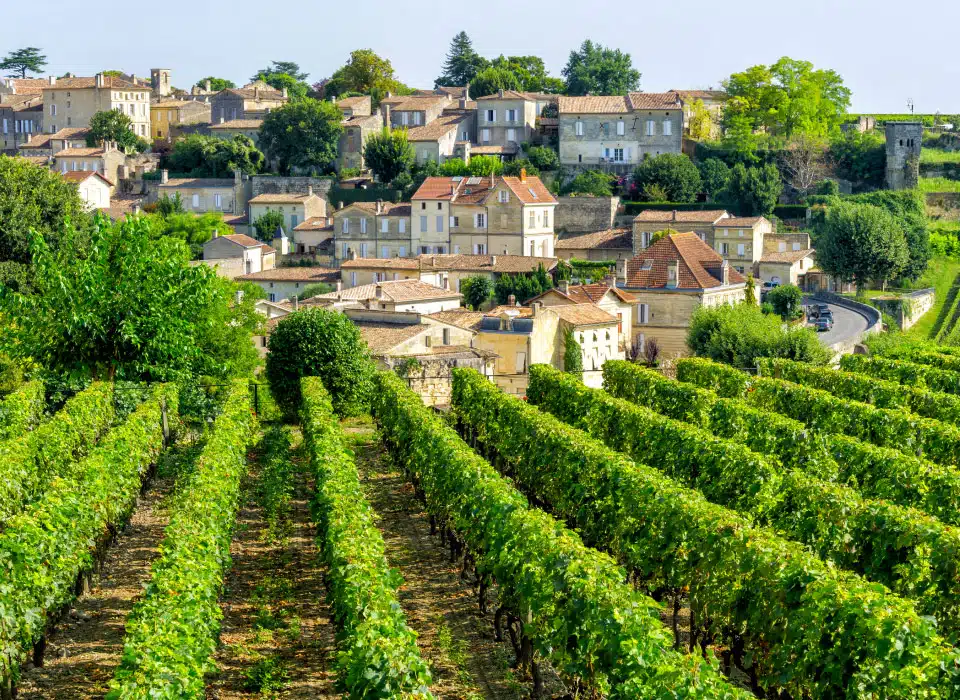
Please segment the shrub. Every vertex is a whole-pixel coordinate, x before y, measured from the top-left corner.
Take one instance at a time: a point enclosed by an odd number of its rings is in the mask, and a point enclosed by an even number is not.
[[[665,196],[653,201],[693,202],[700,191],[702,185],[700,172],[687,155],[683,154],[666,153],[645,160],[633,171],[634,184],[642,191],[646,191],[656,185]]]
[[[803,292],[796,285],[786,284],[777,287],[768,292],[766,299],[772,306],[775,312],[781,316],[784,320],[790,320],[798,318],[803,314],[802,307]]]
[[[571,374],[581,375],[583,371],[582,350],[575,337],[573,330],[569,328],[565,331],[564,338],[564,355],[563,359],[564,367],[564,371]]]
[[[266,372],[274,398],[287,419],[295,420],[301,403],[300,381],[303,376],[319,376],[331,395],[335,411],[342,416],[359,415],[367,410],[374,367],[367,348],[356,326],[343,314],[322,309],[306,309],[290,315],[282,320],[271,335],[266,363]]]
[[[537,168],[542,171],[545,170],[557,170],[560,166],[559,158],[556,151],[552,148],[541,146],[535,146],[526,150],[527,159]]]
[[[283,227],[284,221],[283,215],[278,211],[268,211],[257,218],[254,222],[254,227],[256,230],[257,238],[262,241],[269,241],[273,240],[276,230]]]
[[[605,173],[598,171],[587,171],[577,175],[563,190],[564,194],[570,195],[609,196],[613,195],[613,177]]]

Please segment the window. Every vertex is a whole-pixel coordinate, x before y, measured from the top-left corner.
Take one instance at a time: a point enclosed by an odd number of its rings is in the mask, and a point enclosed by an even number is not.
[[[351,286],[357,286],[357,272],[353,271],[350,274],[350,280]]]
[[[381,232],[385,233],[389,232],[389,221],[387,218],[383,218],[382,220],[381,218]]]
[[[491,133],[489,128],[485,128],[481,130],[481,141],[484,143],[490,143]]]
[[[746,252],[745,251],[745,244],[742,244],[742,243],[737,245],[737,256],[741,258],[745,256]]]
[[[529,252],[529,256],[534,258],[535,254],[535,243],[534,241],[530,241]]]
[[[422,210],[426,209],[426,202],[421,202],[421,208]]]
[[[276,294],[271,292],[270,294],[269,292],[269,301],[274,302],[276,301]]]
[[[496,119],[496,110],[487,109],[485,113],[485,123],[493,123]]]
[[[616,132],[619,137],[625,134],[625,124],[622,119],[617,122],[617,130]]]
[[[359,220],[359,224],[360,232],[361,234],[365,234],[367,229],[367,221],[365,217],[361,217]]]
[[[421,113],[419,112],[414,112],[413,115],[413,124],[416,125],[420,125],[421,123]]]
[[[778,243],[778,252],[786,252],[787,246],[786,242],[782,241]]]
[[[366,243],[361,243],[360,246],[360,250],[359,257],[362,258],[366,258],[367,256],[368,248],[368,244]]]
[[[486,227],[486,219],[485,214],[479,213],[475,215],[475,227],[481,229]]]
[[[442,331],[442,345],[450,345],[450,329],[445,327]]]
[[[475,255],[483,255],[487,253],[486,245],[479,243],[475,243],[473,247],[473,251]]]
[[[342,221],[342,233],[344,234],[348,234],[349,232],[349,219],[345,218]]]
[[[624,148],[613,148],[613,158],[614,162],[624,162]]]
[[[640,232],[640,247],[645,248],[649,247],[651,240],[652,232],[643,231],[645,232]]]
[[[439,214],[436,218],[436,222],[437,232],[444,232],[444,216]]]
[[[449,225],[451,229],[455,228],[459,225],[458,218],[459,217],[454,216],[450,216],[449,219]]]
[[[291,232],[297,226],[299,222],[299,218],[297,214],[291,214],[290,219],[290,226]]]
[[[655,135],[655,120],[648,120],[646,123],[646,135],[651,136]]]
[[[549,210],[544,210],[543,215],[543,224],[544,228],[550,228],[550,220],[549,218],[550,214]]]
[[[200,198],[198,194],[193,194],[192,197],[192,207],[195,209],[199,208],[200,204]]]
[[[529,214],[529,219],[528,228],[535,228],[536,224],[536,211],[531,210]]]
[[[387,246],[381,246],[381,258],[389,258],[389,247]]]
[[[8,131],[8,120],[9,119],[5,118],[2,121],[2,130],[4,134],[10,133]]]
[[[793,243],[792,245],[792,249],[793,251],[797,251],[801,250],[801,244],[799,243]]]
[[[443,207],[442,202],[437,202],[437,210],[439,211],[443,209]]]
[[[722,256],[726,256],[729,255],[729,244],[725,242],[721,242],[719,245],[720,249],[719,251]]]
[[[57,114],[57,105],[55,104],[51,104],[50,107],[50,115],[52,116],[56,116]]]
[[[662,125],[663,131],[663,135],[667,136],[672,135],[672,122],[668,120],[664,120]]]
[[[398,223],[398,231],[401,233],[405,233],[406,227],[406,223],[405,219],[400,219]]]
[[[405,257],[406,255],[406,247],[404,246],[400,246],[398,252],[399,257]]]
[[[584,132],[583,126],[583,122],[578,119],[575,124],[575,136],[583,136]]]
[[[401,112],[401,124],[404,125],[408,125],[409,121],[409,113],[407,112]]]
[[[509,192],[505,190],[501,190],[498,194],[498,202],[505,203],[509,202]]]
[[[517,109],[507,109],[506,112],[506,121],[509,123],[515,123],[517,120]]]
[[[510,127],[507,131],[507,139],[506,137],[507,142],[516,142],[516,130]]]
[[[420,232],[422,233],[427,231],[428,226],[427,222],[428,216],[420,216]]]
[[[222,195],[220,194],[214,194],[214,202],[215,208],[219,210],[222,209]]]

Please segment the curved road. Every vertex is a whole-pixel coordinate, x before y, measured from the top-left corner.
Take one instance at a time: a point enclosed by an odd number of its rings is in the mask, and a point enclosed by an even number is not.
[[[868,320],[863,314],[851,309],[833,304],[827,304],[833,313],[834,319],[834,326],[830,331],[816,333],[823,344],[829,346],[848,339],[865,330],[868,326]],[[804,305],[820,303],[809,297],[804,297]]]

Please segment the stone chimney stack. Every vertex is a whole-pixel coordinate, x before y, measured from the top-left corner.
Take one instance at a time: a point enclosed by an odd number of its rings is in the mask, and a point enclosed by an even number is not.
[[[536,301],[531,304],[532,316],[535,317],[538,315],[540,309],[543,305],[543,302],[539,301]]]
[[[298,312],[299,308],[299,302],[298,295],[294,295],[292,301],[293,299],[293,310]]]
[[[392,127],[391,120],[391,108],[389,104],[382,104],[381,109],[383,117],[384,125],[387,131],[391,131]],[[390,97],[390,93],[388,93],[388,98]]]
[[[569,294],[569,289],[570,285],[569,280],[562,280],[560,283],[560,291],[564,294]]]
[[[495,176],[493,172],[491,170],[490,179],[490,188],[496,187],[495,186]]]
[[[355,250],[349,247],[348,252],[348,258],[351,260],[356,260],[357,258],[357,254]]]
[[[730,284],[730,268],[728,260],[724,259],[721,264],[721,281],[723,286],[726,286]]]
[[[376,215],[381,215],[383,210],[383,200],[381,199],[377,199],[375,205],[376,203]]]
[[[212,87],[211,82],[208,78],[207,80],[205,80],[203,85],[204,89],[204,91],[208,93],[212,91]]]
[[[52,75],[50,75],[48,81],[49,79],[49,85],[56,85],[57,81],[57,77]]]
[[[282,87],[281,92],[282,98],[287,99],[288,97],[288,91],[287,87]]]
[[[226,123],[225,122],[225,118],[222,112],[221,113],[219,119],[219,123],[222,124]]]
[[[497,262],[497,256],[493,254],[490,258],[490,261],[491,267],[495,267]]]
[[[499,89],[498,92],[498,97],[501,99],[503,99],[504,95],[504,91],[503,89]]]
[[[516,297],[513,293],[508,296],[508,306],[516,306],[517,304]]]
[[[314,194],[312,185],[308,185],[307,188],[307,196],[310,197]]]
[[[337,279],[336,284],[336,291],[338,294],[342,292],[343,286],[342,280]]]
[[[469,82],[467,82],[465,86],[463,95],[465,100],[470,100],[470,87],[471,87]]]
[[[234,169],[234,182],[235,186],[239,186],[242,181],[242,171],[239,169]]]
[[[161,184],[167,184],[169,180],[169,171],[166,169],[162,169],[160,175],[161,175],[160,180]]]
[[[519,178],[521,183],[526,183],[527,174],[525,168],[521,168],[520,174]]]
[[[214,229],[212,233],[212,237],[213,239],[217,239],[219,237],[219,233],[218,229]]]
[[[255,85],[254,90],[254,97],[256,101],[260,101],[261,98],[260,93],[260,87]]]
[[[105,87],[105,75],[101,72],[95,75],[95,85],[97,88],[101,88]]]

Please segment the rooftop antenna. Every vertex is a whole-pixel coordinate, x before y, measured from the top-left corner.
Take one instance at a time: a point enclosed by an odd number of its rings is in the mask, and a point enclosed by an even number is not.
[[[908,98],[906,103],[911,115],[914,114],[914,102],[912,98]]]

